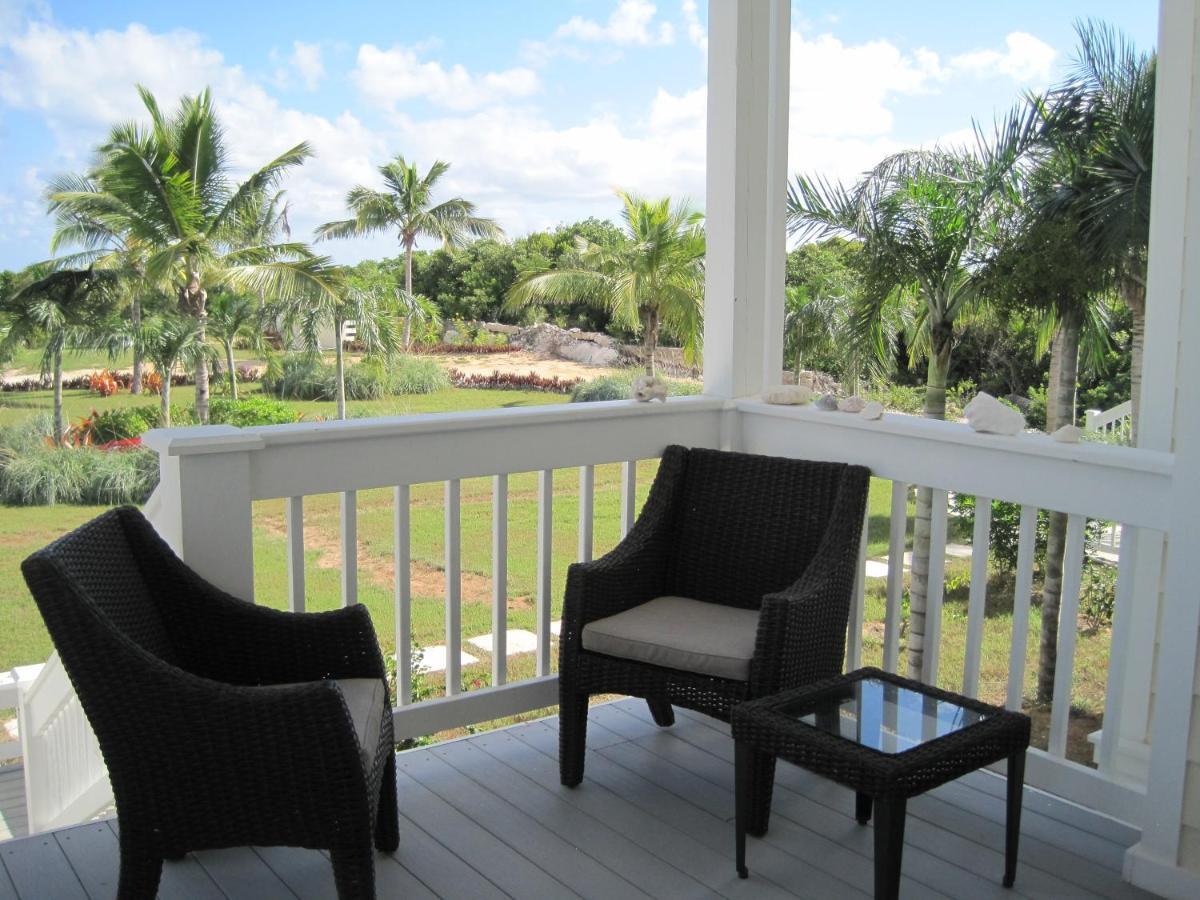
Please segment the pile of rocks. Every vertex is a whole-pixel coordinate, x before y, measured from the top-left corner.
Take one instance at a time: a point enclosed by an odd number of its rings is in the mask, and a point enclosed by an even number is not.
[[[614,367],[622,364],[621,344],[610,337],[600,333],[584,332],[579,329],[563,329],[549,323],[539,323],[509,332],[510,345],[526,350],[590,365]]]

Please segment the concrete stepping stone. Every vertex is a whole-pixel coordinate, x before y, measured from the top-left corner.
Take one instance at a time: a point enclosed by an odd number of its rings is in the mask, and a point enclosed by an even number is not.
[[[529,652],[534,652],[537,648],[537,635],[527,630],[519,629],[511,629],[506,631],[506,647],[507,655],[511,655]],[[468,643],[488,653],[492,653],[494,644],[493,635],[489,633],[480,636],[468,639]]]
[[[424,648],[419,671],[428,673],[445,672],[447,664],[447,648],[441,645]],[[460,651],[460,665],[465,666],[476,663],[479,659],[463,651]]]
[[[550,631],[555,636],[561,636],[562,624],[562,620],[555,620],[550,623]]]

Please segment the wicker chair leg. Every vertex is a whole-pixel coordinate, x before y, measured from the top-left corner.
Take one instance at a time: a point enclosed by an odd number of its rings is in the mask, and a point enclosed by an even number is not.
[[[332,848],[331,854],[338,900],[375,900],[375,877],[373,853],[369,846],[360,845],[346,848]]]
[[[396,761],[395,753],[391,753],[385,765],[377,813],[374,842],[377,849],[389,853],[395,852],[399,845],[399,834]]]
[[[769,823],[773,790],[776,760],[774,755],[753,751],[751,761],[751,808],[746,831],[756,837],[761,837],[767,833]]]
[[[659,727],[669,727],[675,724],[675,715],[672,706],[668,701],[654,698],[648,698],[647,703],[654,721]]]
[[[121,847],[120,871],[117,896],[119,900],[154,900],[158,893],[163,861],[160,857],[148,857],[126,844]]]
[[[581,783],[584,769],[588,707],[588,696],[560,690],[559,727],[559,756],[561,784],[568,787],[574,787]]]

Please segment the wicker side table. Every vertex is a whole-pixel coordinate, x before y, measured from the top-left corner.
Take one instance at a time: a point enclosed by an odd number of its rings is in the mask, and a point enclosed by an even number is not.
[[[745,863],[746,825],[752,821],[766,821],[770,810],[756,810],[750,784],[756,761],[761,755],[782,759],[856,790],[856,819],[865,825],[875,813],[875,897],[898,898],[907,799],[1000,760],[1008,761],[1006,849],[1004,885],[1011,888],[1015,877],[1025,757],[1030,738],[1029,717],[868,667],[816,683],[739,705],[732,713],[732,732],[736,742],[737,864],[739,877],[749,876]]]

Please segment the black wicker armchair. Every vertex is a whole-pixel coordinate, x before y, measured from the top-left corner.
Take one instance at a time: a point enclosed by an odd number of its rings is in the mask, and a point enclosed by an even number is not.
[[[292,614],[256,606],[221,592],[184,565],[136,509],[111,510],[27,558],[21,568],[97,738],[107,765],[120,824],[120,898],[155,897],[164,859],[178,859],[188,851],[244,845],[285,845],[330,850],[339,898],[374,897],[374,847],[390,852],[398,846],[395,754],[384,662],[367,610],[360,606],[316,614]]]
[[[673,724],[675,704],[728,721],[736,704],[837,674],[843,665],[847,622],[869,486],[869,471],[862,467],[670,446],[666,451],[641,516],[619,546],[601,559],[569,567],[560,646],[560,774],[563,785],[577,786],[583,777],[588,697],[602,692],[645,697],[656,723],[664,727]],[[756,808],[769,811],[774,759],[761,755],[754,766]],[[752,834],[765,832],[765,815],[750,827]]]

